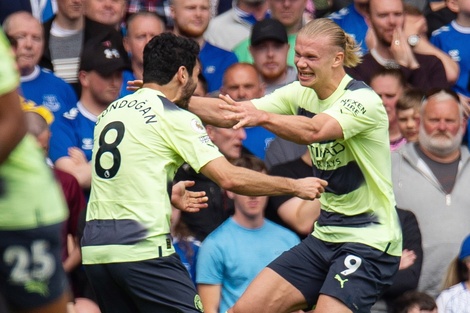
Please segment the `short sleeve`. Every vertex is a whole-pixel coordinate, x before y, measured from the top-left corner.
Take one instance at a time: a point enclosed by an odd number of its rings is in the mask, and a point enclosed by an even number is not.
[[[261,98],[251,100],[257,109],[277,114],[292,115],[297,114],[300,106],[305,107],[305,104],[310,105],[316,102],[317,97],[313,89],[304,87],[297,81],[296,81],[277,89],[273,92]]]
[[[19,84],[19,74],[17,70],[16,63],[11,49],[7,39],[5,35],[0,28],[0,96],[8,93],[15,89]]]
[[[210,139],[203,124],[197,116],[187,111],[179,109],[170,109],[166,108],[165,118],[161,120],[163,124],[160,129],[166,134],[163,136],[172,150],[174,151],[197,172],[205,165],[211,161],[222,156],[217,147]]]
[[[199,284],[222,284],[223,278],[223,256],[222,251],[218,245],[216,240],[209,237],[207,237],[199,248],[197,265],[196,266],[196,282]]]
[[[356,90],[347,94],[340,99],[340,103],[324,111],[323,113],[328,114],[338,121],[343,130],[343,135],[346,140],[360,133],[376,128],[379,123],[382,123],[388,120],[384,107],[380,99],[372,90],[363,88],[365,89]]]

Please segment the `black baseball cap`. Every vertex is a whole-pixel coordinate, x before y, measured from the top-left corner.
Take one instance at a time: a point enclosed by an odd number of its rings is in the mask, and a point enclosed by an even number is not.
[[[252,29],[251,34],[251,45],[254,46],[261,43],[266,40],[274,40],[283,43],[288,43],[288,39],[287,32],[285,27],[282,23],[277,20],[268,18],[262,20],[255,23]]]
[[[127,63],[115,45],[110,40],[100,42],[95,42],[86,44],[82,51],[79,69],[85,71],[95,71],[104,76],[108,76],[117,71],[121,71],[129,68]]]

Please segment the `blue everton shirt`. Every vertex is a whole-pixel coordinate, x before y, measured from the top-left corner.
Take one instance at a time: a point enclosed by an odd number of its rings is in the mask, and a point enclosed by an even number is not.
[[[76,106],[66,112],[52,124],[51,128],[52,134],[50,142],[49,157],[55,163],[59,158],[68,156],[68,148],[75,147],[80,148],[85,154],[88,161],[90,161],[92,153],[94,128],[97,118],[96,116],[86,110],[79,101]]]
[[[39,105],[43,105],[49,109],[53,113],[56,120],[64,113],[76,105],[78,99],[74,90],[70,85],[60,78],[55,75],[50,71],[36,66],[34,70],[31,74],[20,77],[22,95],[28,100],[32,100]]]
[[[448,25],[442,27],[434,31],[430,39],[431,43],[451,56],[451,58],[459,64],[460,70],[459,76],[453,88],[458,93],[465,95],[466,97],[470,97],[470,48],[469,44],[470,38],[470,27],[465,27],[457,24],[455,20]]]
[[[123,82],[121,87],[120,94],[118,98],[121,98],[130,94],[134,92],[126,89],[129,81],[132,81],[136,79],[132,71],[128,70],[124,70],[122,73],[122,80]]]
[[[222,49],[218,47],[214,46],[206,41],[200,52],[199,57],[202,67],[202,74],[207,82],[208,88],[208,92],[219,90],[222,84],[223,75],[226,69],[231,65],[238,62],[238,60],[235,53]]]
[[[368,51],[368,47],[367,47],[365,39],[368,28],[364,18],[355,8],[353,3],[344,8],[340,10],[329,15],[328,18],[332,20],[338,24],[344,31],[354,37],[356,41],[361,47],[361,52],[365,55]]]

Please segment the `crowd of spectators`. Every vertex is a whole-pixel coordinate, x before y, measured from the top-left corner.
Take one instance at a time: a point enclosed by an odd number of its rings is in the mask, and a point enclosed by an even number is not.
[[[98,307],[80,302],[96,300],[80,264],[79,240],[91,184],[93,132],[97,117],[113,101],[134,92],[127,88],[129,82],[143,77],[143,53],[146,42],[165,31],[194,39],[200,47],[199,59],[201,70],[197,95],[216,97],[222,92],[237,101],[259,98],[297,80],[295,41],[298,32],[309,20],[327,17],[334,21],[356,39],[362,61],[358,66],[345,68],[348,75],[367,84],[380,96],[388,116],[393,188],[403,233],[402,263],[393,285],[380,296],[372,312],[415,312],[411,309],[425,302],[428,312],[470,313],[469,251],[470,217],[470,159],[467,121],[470,110],[470,0],[421,1],[381,0],[322,1],[318,0],[162,0],[155,1],[113,0],[64,0],[24,1],[0,1],[0,23],[14,51],[20,76],[19,94],[41,110],[27,109],[29,131],[39,139],[43,135],[46,159],[64,189],[70,214],[64,237],[63,263],[70,280],[76,303],[75,313],[96,312]],[[195,180],[194,190],[204,190],[209,198],[208,207],[196,213],[181,212],[172,222],[179,226],[172,229],[175,246],[199,291],[207,312],[225,312],[259,271],[274,257],[268,253],[275,249],[287,250],[299,240],[292,232],[302,239],[311,233],[320,211],[319,203],[288,196],[261,198],[255,223],[248,223],[243,210],[244,197],[224,190],[207,177],[185,164],[177,171],[174,181]],[[211,140],[230,162],[274,175],[297,178],[313,175],[309,147],[288,141],[259,126],[238,129],[220,128],[207,124],[205,128]],[[291,237],[281,249],[266,226],[277,230],[280,238]],[[452,264],[455,278],[444,283],[446,269]],[[252,248],[238,252],[243,241]],[[450,304],[450,295],[463,299]],[[262,255],[264,259],[249,260],[254,255]],[[262,227],[264,232],[252,233]]]

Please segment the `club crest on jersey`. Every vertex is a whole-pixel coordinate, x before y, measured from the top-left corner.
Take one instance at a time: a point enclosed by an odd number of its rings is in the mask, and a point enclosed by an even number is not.
[[[194,302],[195,308],[201,312],[205,312],[204,311],[201,299],[199,295],[197,293],[194,299]]]
[[[198,133],[205,133],[206,131],[205,127],[202,124],[198,119],[192,119],[190,123],[193,130],[194,130]]]

